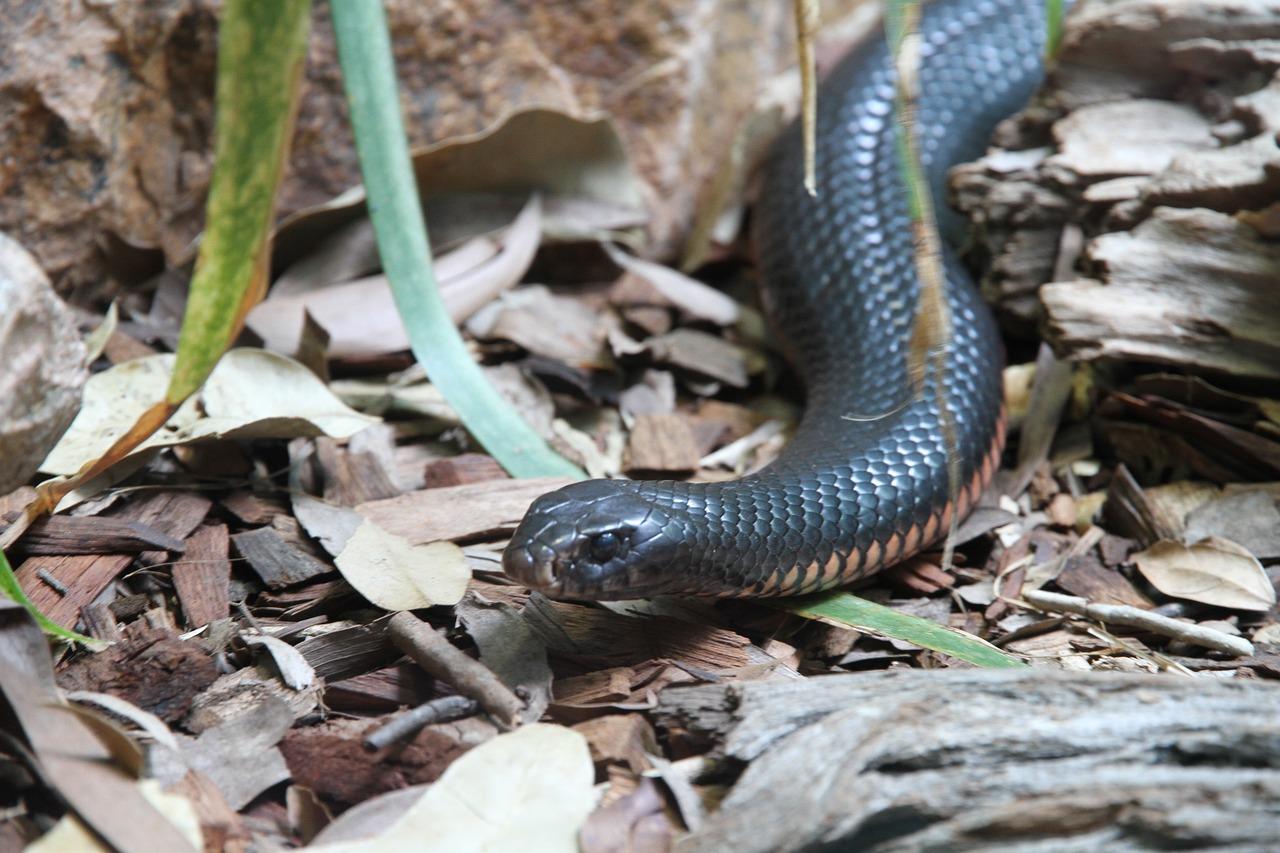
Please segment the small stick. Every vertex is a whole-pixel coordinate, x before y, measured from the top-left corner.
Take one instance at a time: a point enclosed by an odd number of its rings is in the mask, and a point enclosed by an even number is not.
[[[37,578],[55,591],[59,596],[64,597],[69,594],[66,586],[59,581],[46,569],[39,569],[36,573]]]
[[[376,751],[399,741],[410,738],[427,725],[452,721],[475,715],[480,709],[478,702],[463,696],[445,696],[424,703],[396,717],[364,737],[363,744],[367,750]]]
[[[1180,621],[1131,606],[1092,603],[1083,598],[1038,590],[1025,590],[1021,596],[1026,602],[1043,611],[1072,613],[1105,623],[1139,628],[1172,638],[1239,657],[1252,656],[1255,647],[1249,641],[1214,629]]]
[[[401,611],[392,616],[389,623],[390,636],[394,644],[429,674],[450,684],[462,695],[474,700],[503,727],[510,728],[515,726],[524,704],[492,671],[454,646],[436,630],[407,611]]]

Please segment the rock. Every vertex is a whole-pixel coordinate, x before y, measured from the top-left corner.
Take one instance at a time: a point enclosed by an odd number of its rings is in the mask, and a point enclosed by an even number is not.
[[[81,390],[87,378],[86,352],[72,316],[58,296],[33,256],[14,240],[0,232],[0,306],[6,306],[0,313],[0,380],[0,495],[30,481],[40,464],[70,424],[80,406]]]

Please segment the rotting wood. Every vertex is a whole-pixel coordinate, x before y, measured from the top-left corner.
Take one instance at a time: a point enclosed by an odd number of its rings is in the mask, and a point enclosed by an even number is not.
[[[1268,849],[1280,827],[1280,684],[1258,681],[1034,671],[904,671],[667,689],[662,695],[655,717],[671,738],[711,744],[713,756],[749,763],[716,812],[677,848],[686,851],[789,851],[827,845],[864,850],[979,849],[998,838],[1002,845],[1060,850],[1145,849],[1239,845],[1238,849]]]

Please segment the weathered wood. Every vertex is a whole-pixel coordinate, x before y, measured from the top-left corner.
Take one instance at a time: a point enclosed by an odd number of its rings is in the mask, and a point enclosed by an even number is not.
[[[1086,253],[1092,262],[1108,272],[1106,285],[1090,280],[1051,283],[1041,289],[1050,339],[1057,349],[1085,359],[1104,357],[1189,366],[1236,375],[1280,380],[1280,327],[1273,320],[1280,315],[1280,292],[1274,285],[1280,278],[1280,248],[1231,216],[1204,209],[1184,210],[1157,208],[1151,218],[1128,233],[1106,234],[1094,240]]]
[[[22,589],[39,610],[51,620],[65,628],[74,628],[79,621],[81,608],[94,600],[135,559],[130,555],[107,554],[102,555],[48,556],[29,557],[16,569],[16,576]]]
[[[788,851],[828,845],[849,850],[943,850],[1000,849],[1074,851],[1231,847],[1243,850],[1272,849],[1280,821],[1280,684],[1264,681],[1031,671],[917,670],[674,688],[662,693],[655,718],[673,736],[709,740],[715,754],[749,764],[714,815],[678,847],[690,851]]]
[[[42,519],[31,525],[17,544],[16,550],[29,556],[119,553],[136,553],[158,549],[181,552],[183,548],[182,542],[160,530],[140,522],[101,517],[80,517],[59,515]]]
[[[424,468],[424,488],[435,488],[466,485],[479,482],[509,479],[509,475],[494,458],[485,454],[468,453],[457,456],[431,461]]]
[[[641,471],[664,472],[687,472],[696,469],[702,455],[698,440],[688,420],[682,415],[675,413],[637,415],[628,441],[624,462],[624,470],[631,472]]]
[[[293,585],[330,572],[334,569],[291,545],[273,528],[260,528],[233,535],[231,538],[240,554],[270,589],[277,589]]]
[[[181,604],[188,627],[194,628],[228,616],[230,607],[229,584],[231,572],[228,531],[226,525],[209,525],[198,530],[187,540],[184,558],[173,565],[172,574],[175,590]]]

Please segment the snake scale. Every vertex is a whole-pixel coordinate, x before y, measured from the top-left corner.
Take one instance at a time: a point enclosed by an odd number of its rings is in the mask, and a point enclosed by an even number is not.
[[[503,554],[504,571],[514,580],[557,598],[617,599],[676,594],[734,597],[803,594],[847,584],[934,544],[946,534],[953,513],[963,518],[994,473],[1005,438],[1000,373],[1004,354],[992,316],[950,248],[944,255],[953,323],[944,391],[954,413],[961,477],[956,500],[948,487],[946,450],[932,386],[915,398],[909,394],[905,360],[918,288],[909,216],[898,162],[892,59],[883,40],[873,39],[851,53],[820,85],[817,120],[817,195],[811,198],[802,186],[802,142],[797,125],[783,133],[768,158],[754,220],[766,316],[805,385],[807,407],[792,439],[774,463],[730,483],[600,480],[575,483],[534,501]],[[982,154],[994,125],[1024,104],[1042,78],[1043,0],[940,0],[925,5],[920,28],[921,62],[917,119],[920,149],[946,243],[962,236],[961,222],[943,203],[947,168]]]

